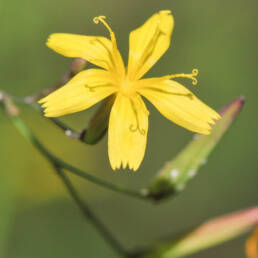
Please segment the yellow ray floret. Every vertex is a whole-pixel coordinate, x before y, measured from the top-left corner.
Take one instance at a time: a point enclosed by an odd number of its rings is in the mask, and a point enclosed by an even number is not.
[[[219,119],[220,116],[217,113],[202,102],[192,93],[187,89],[176,81],[164,79],[164,80],[159,79],[159,81],[155,78],[141,80],[141,87],[139,92],[151,102],[160,112],[163,115],[168,119],[177,124],[187,129],[198,133],[205,134],[209,134],[211,129],[210,125],[214,123],[214,119]]]
[[[106,71],[98,69],[90,69],[81,72],[78,74],[64,86],[39,101],[44,109],[45,115],[49,117],[54,117],[81,111],[86,109],[90,107],[115,92],[116,90],[115,86],[113,85],[113,81],[109,73]]]
[[[130,169],[137,170],[141,163],[144,156],[146,144],[148,128],[148,112],[143,101],[139,95],[136,95],[130,98],[121,94],[118,94],[111,112],[110,116],[108,134],[108,151],[111,165],[113,169],[121,168],[119,167],[122,165],[124,169],[128,165]]]
[[[170,44],[170,40],[174,24],[173,16],[172,16],[170,11],[165,10],[155,14],[145,22],[142,26],[135,30],[130,33],[129,44],[130,49],[129,50],[128,75],[131,80],[136,80],[142,77],[159,59],[167,50]]]
[[[59,33],[53,34],[49,37],[47,45],[58,53],[68,57],[80,57],[104,69],[91,69],[80,72],[64,86],[39,101],[44,109],[45,116],[52,117],[78,112],[84,110],[111,95],[115,95],[115,100],[110,115],[108,133],[108,152],[111,166],[114,170],[128,167],[133,170],[137,170],[143,160],[147,142],[148,124],[148,111],[140,95],[147,99],[169,120],[189,130],[203,134],[210,134],[211,125],[220,118],[219,114],[202,102],[190,91],[173,79],[180,78],[186,78],[191,79],[193,84],[197,84],[198,69],[194,69],[191,74],[178,74],[146,79],[140,79],[159,59],[165,53],[169,46],[174,23],[173,17],[170,11],[165,10],[155,14],[140,27],[130,33],[129,43],[130,49],[127,70],[119,52],[115,35],[103,16],[95,17],[93,22],[97,23],[101,22],[108,30],[110,38]]]

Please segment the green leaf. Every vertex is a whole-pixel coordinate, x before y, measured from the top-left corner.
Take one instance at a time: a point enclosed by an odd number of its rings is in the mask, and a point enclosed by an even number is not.
[[[185,256],[199,251],[219,244],[234,238],[248,231],[253,227],[258,224],[258,207],[254,207],[249,209],[220,217],[209,221],[205,223],[191,231],[178,238],[171,241],[167,241],[159,244],[155,247],[150,250],[146,253],[137,257],[148,258],[176,258]]]
[[[190,180],[196,175],[202,165],[206,163],[207,158],[216,145],[224,134],[229,128],[232,123],[236,118],[241,110],[244,103],[244,97],[240,97],[235,100],[229,104],[224,107],[220,112],[222,118],[216,122],[214,126],[210,135],[195,135],[194,139],[171,161],[167,163],[158,173],[151,183],[149,187],[149,195],[153,198],[159,200],[170,196],[170,195],[178,193],[182,191]]]

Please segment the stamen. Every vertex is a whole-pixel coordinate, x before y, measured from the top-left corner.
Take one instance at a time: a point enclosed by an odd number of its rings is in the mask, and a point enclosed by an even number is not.
[[[104,16],[97,16],[99,17],[95,17],[93,20],[94,23],[97,24],[100,22],[106,27],[110,34],[110,38],[112,43],[112,50],[111,55],[112,57],[110,59],[116,71],[120,75],[124,76],[124,65],[118,50],[117,45],[115,34],[112,30],[111,28],[105,20],[107,18]],[[110,52],[109,49],[108,52]]]
[[[193,69],[191,74],[186,74],[182,73],[180,74],[176,74],[165,76],[164,77],[168,79],[179,78],[187,78],[192,80],[192,84],[195,85],[197,85],[197,79],[195,78],[198,74],[198,69]]]
[[[131,125],[130,124],[129,130],[132,132],[136,132],[138,130],[141,135],[145,135],[146,131],[145,130],[138,127],[138,124],[137,126]]]
[[[142,135],[145,135],[146,133],[146,131],[144,129],[140,128],[139,120],[137,110],[135,106],[135,105],[131,99],[130,98],[130,102],[135,115],[136,121],[136,125],[131,124],[129,128],[130,131],[133,132],[140,131],[138,132]]]
[[[102,84],[94,86],[90,86],[86,84],[83,86],[88,89],[89,89],[90,92],[95,92],[96,87],[97,88],[110,86],[112,84]]]
[[[159,15],[154,33],[151,39],[142,51],[143,54],[142,55],[138,61],[139,63],[143,64],[147,63],[148,60],[156,49],[158,40],[163,36],[166,36],[166,32],[163,31],[161,25],[160,27],[162,13],[163,14],[168,15],[172,12],[168,10],[164,10],[159,12]],[[136,74],[136,78],[140,71],[139,71],[134,71]]]
[[[111,40],[114,43],[116,43],[116,39],[114,33],[111,28],[105,20],[107,18],[104,16],[97,16],[99,17],[95,17],[94,16],[93,21],[95,24],[99,24],[100,21],[108,30],[110,34]]]
[[[151,40],[148,43],[143,51],[143,55],[141,56],[139,61],[138,62],[142,64],[146,63],[149,58],[150,58],[154,51],[157,44],[157,42],[162,35],[165,35],[163,31],[161,29],[158,23],[153,36]]]
[[[110,50],[100,39],[96,38],[94,39],[93,39],[89,42],[92,44],[96,43],[96,42],[100,45],[107,51],[109,58],[114,66],[114,62],[112,54],[110,51]],[[108,66],[109,66],[109,63],[105,60],[97,59],[93,59],[104,63]]]
[[[156,91],[162,93],[174,95],[181,96],[190,97],[188,98],[193,99],[193,94],[189,92],[190,93],[180,93],[168,91],[165,90],[152,87],[146,87],[144,88],[148,88],[152,90],[152,91]]]

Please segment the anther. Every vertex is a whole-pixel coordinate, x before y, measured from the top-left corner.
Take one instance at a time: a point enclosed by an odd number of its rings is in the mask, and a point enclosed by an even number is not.
[[[198,81],[197,80],[195,77],[198,75],[198,69],[193,69],[191,74],[185,74],[183,73],[179,74],[175,74],[166,76],[164,77],[168,79],[179,78],[187,78],[192,80],[192,84],[195,85],[196,85]]]
[[[139,130],[140,134],[145,135],[146,133],[147,132],[143,129],[138,128],[140,129]]]
[[[85,88],[89,89],[90,92],[95,92],[94,87],[90,87],[89,85],[85,84],[85,86],[84,84]]]
[[[110,27],[105,20],[107,18],[104,16],[97,16],[99,17],[95,17],[94,16],[93,21],[95,24],[99,24],[100,21],[108,30],[110,34],[111,38],[111,40],[112,40],[116,39],[114,37],[114,33],[111,29]]]
[[[90,86],[87,84],[84,85],[85,88],[89,89],[90,92],[95,92],[96,87],[97,88],[104,87],[108,87],[112,85],[107,83],[105,84],[101,84],[93,86]]]
[[[139,128],[138,124],[137,126],[135,126],[131,124],[129,128],[130,131],[133,132],[140,131],[138,132],[142,135],[145,135],[146,131],[143,129]]]
[[[94,23],[97,24],[104,19],[106,19],[106,16],[97,16],[99,17],[94,17],[93,20]]]
[[[130,101],[135,117],[136,121],[136,125],[131,124],[129,127],[129,129],[131,132],[135,132],[138,131],[141,135],[145,135],[146,133],[146,131],[144,129],[140,128],[139,118],[138,115],[137,110],[135,106],[135,104],[131,99]]]
[[[198,69],[197,70],[196,68],[192,70],[192,74],[193,76],[197,76],[199,72]]]
[[[198,82],[196,78],[194,77],[197,76],[199,72],[198,69],[193,69],[192,72],[192,76],[191,80],[192,78],[192,83],[193,85],[197,85],[197,81]]]

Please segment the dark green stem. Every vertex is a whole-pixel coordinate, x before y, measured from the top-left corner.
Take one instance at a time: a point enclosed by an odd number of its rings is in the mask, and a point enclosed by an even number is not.
[[[80,169],[73,166],[60,159],[49,152],[44,146],[27,127],[19,117],[13,117],[12,120],[15,125],[23,135],[25,137],[31,142],[32,142],[35,147],[48,159],[54,164],[55,164],[80,177],[86,179],[91,182],[101,186],[109,189],[113,191],[118,192],[142,199],[147,198],[144,194],[139,191],[135,191],[131,190],[119,185],[116,185],[101,179],[85,172]]]
[[[81,211],[85,218],[90,220],[94,225],[95,227],[99,232],[112,247],[117,252],[122,256],[125,257],[129,257],[129,253],[127,256],[127,252],[120,244],[110,233],[102,223],[91,210],[87,204],[80,197],[78,193],[75,189],[73,185],[67,175],[63,172],[61,168],[55,165],[55,169],[60,178],[66,187],[70,195],[73,199]]]
[[[70,127],[68,126],[60,120],[56,118],[51,118],[47,118],[52,122],[63,131],[64,131],[65,135],[71,138],[80,140],[80,141],[84,142],[84,141],[81,137],[82,133],[80,133],[76,131]],[[41,108],[39,104],[35,103],[26,102],[26,98],[21,100],[20,101],[28,105],[38,112],[43,113]],[[16,100],[15,97],[14,100]],[[84,133],[84,130],[83,131]]]
[[[126,188],[120,185],[116,185],[101,179],[97,177],[91,175],[67,163],[62,160],[59,159],[58,162],[62,167],[66,169],[70,172],[78,176],[86,179],[96,184],[100,185],[113,191],[125,194],[131,196],[136,197],[142,199],[146,199],[147,197],[148,196],[144,193],[144,189],[143,191],[136,191],[129,189]]]
[[[70,194],[84,215],[86,217],[92,222],[97,229],[103,236],[106,240],[118,253],[124,257],[132,257],[117,241],[112,235],[105,227],[97,218],[92,212],[88,206],[82,201],[69,179],[63,171],[63,169],[67,169],[68,171],[73,173],[94,183],[118,192],[140,198],[145,198],[145,196],[138,191],[133,191],[125,188],[121,186],[115,185],[98,178],[86,173],[78,168],[74,167],[53,155],[47,150],[37,137],[36,137],[19,116],[19,111],[10,98],[5,94],[0,97],[0,104],[4,104],[5,109],[11,121],[18,131],[30,142],[37,148],[40,152],[52,165],[62,180]]]
[[[91,182],[111,190],[117,192],[142,199],[147,199],[147,194],[142,191],[136,191],[126,188],[122,186],[113,184],[102,179],[91,175],[91,174],[85,172],[80,169],[73,166],[60,159],[48,151],[47,149],[40,141],[31,131],[19,116],[16,112],[14,115],[10,114],[10,111],[16,110],[16,106],[12,102],[10,98],[5,100],[6,111],[8,111],[10,119],[23,136],[33,144],[51,163],[67,170],[67,171],[72,173]]]

